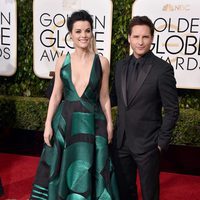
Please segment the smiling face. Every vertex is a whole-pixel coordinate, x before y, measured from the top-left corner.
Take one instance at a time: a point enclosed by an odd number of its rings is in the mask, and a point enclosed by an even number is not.
[[[134,56],[137,58],[139,58],[145,54],[149,51],[153,40],[153,35],[152,37],[151,32],[149,26],[145,25],[136,25],[131,28],[131,33],[132,34],[128,35],[128,40],[133,51]]]
[[[72,31],[71,33],[71,37],[74,43],[74,47],[77,48],[85,49],[90,47],[91,40],[93,36],[90,23],[87,21],[76,21],[73,25]]]

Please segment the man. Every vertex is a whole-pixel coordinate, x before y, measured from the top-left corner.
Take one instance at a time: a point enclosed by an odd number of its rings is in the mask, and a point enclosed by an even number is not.
[[[167,149],[170,139],[172,131],[175,126],[179,113],[177,92],[173,69],[171,65],[154,55],[150,50],[153,39],[154,31],[154,26],[151,20],[145,16],[135,16],[130,22],[128,33],[128,40],[133,51],[132,55],[120,61],[116,65],[113,86],[111,92],[111,100],[112,106],[118,106],[118,113],[116,123],[116,134],[114,134],[113,143],[114,149],[113,154],[113,158],[116,170],[121,200],[137,200],[137,196],[136,175],[138,170],[140,178],[143,200],[159,200],[159,176],[160,152]]]

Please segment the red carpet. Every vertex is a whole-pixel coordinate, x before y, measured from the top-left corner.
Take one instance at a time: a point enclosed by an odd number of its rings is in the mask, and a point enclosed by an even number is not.
[[[38,157],[24,156],[12,154],[5,154],[1,153],[0,156],[0,175],[4,187],[5,195],[2,197],[0,197],[0,200],[26,200],[28,199],[36,169],[39,159]],[[161,196],[160,200],[200,200],[200,176],[194,176],[161,172]]]

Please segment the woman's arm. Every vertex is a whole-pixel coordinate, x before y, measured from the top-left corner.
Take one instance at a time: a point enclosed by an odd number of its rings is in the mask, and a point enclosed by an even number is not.
[[[106,118],[107,122],[108,141],[108,143],[110,143],[112,139],[113,135],[113,126],[111,112],[111,106],[109,94],[109,82],[110,68],[108,60],[105,57],[101,56],[100,55],[100,59],[102,67],[103,74],[102,79],[102,83],[100,93],[100,100],[101,106]]]
[[[51,146],[51,144],[50,142],[53,135],[53,131],[51,125],[52,120],[55,112],[56,112],[58,106],[62,98],[63,92],[63,85],[60,76],[60,70],[64,61],[65,56],[64,55],[58,58],[55,69],[55,80],[53,89],[52,94],[50,98],[47,114],[46,122],[45,123],[44,138],[44,142],[49,146]]]

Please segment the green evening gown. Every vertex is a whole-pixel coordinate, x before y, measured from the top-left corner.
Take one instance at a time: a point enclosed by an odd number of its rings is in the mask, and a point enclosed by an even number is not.
[[[115,176],[112,164],[108,154],[108,146],[106,124],[106,120],[101,108],[99,98],[102,76],[102,69],[99,57],[96,53],[93,63],[90,75],[90,79],[86,88],[81,97],[77,93],[72,81],[71,73],[70,54],[68,53],[61,69],[60,75],[64,85],[64,99],[60,104],[54,116],[52,123],[54,134],[52,141],[52,147],[44,146],[34,182],[30,199],[45,200],[119,200]]]

